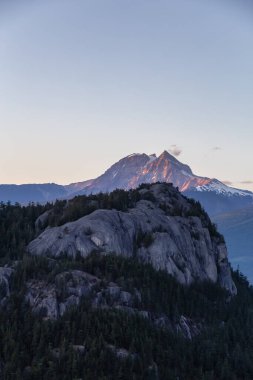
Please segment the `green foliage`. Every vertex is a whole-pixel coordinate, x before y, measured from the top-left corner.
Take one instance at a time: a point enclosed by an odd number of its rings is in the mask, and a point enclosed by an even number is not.
[[[13,259],[17,259],[22,256],[26,246],[35,236],[35,227],[34,223],[38,216],[47,210],[52,206],[48,204],[44,206],[38,204],[36,205],[32,203],[25,207],[20,205],[17,202],[15,205],[0,203],[0,260]]]
[[[225,241],[223,235],[222,235],[218,232],[216,224],[212,223],[211,224],[211,220],[210,223],[208,225],[208,229],[211,237],[218,238],[220,242],[225,243]]]
[[[78,196],[68,201],[56,201],[50,212],[50,213],[47,223],[48,226],[57,226],[62,225],[68,222],[74,221],[99,209],[113,209],[126,212],[129,209],[135,207],[137,202],[141,200],[146,200],[152,202],[156,202],[155,197],[151,190],[151,184],[141,184],[137,189],[133,189],[126,191],[118,188],[110,193],[100,193],[93,195],[87,195]],[[180,216],[188,216],[186,211],[180,202],[180,196],[178,191],[170,184],[166,184],[166,191],[169,198],[171,198],[172,204],[169,208],[164,204],[156,205],[159,207],[169,215]],[[205,218],[208,218],[207,214],[196,206],[196,210],[198,210],[198,214],[202,212]],[[192,212],[195,216],[194,210]]]
[[[211,237],[216,238],[220,241],[218,242],[224,243],[225,241],[223,235],[222,235],[218,232],[216,224],[212,223],[208,215],[204,209],[201,205],[200,202],[193,199],[188,199],[188,201],[191,205],[189,209],[185,214],[185,216],[195,216],[199,217],[202,221],[203,225],[208,229]]]
[[[190,209],[186,212],[186,216],[195,216],[208,218],[208,216],[207,214],[201,205],[200,202],[193,199],[189,199],[185,197],[184,198],[188,200],[188,201],[191,205]]]
[[[56,226],[65,224],[67,222],[73,221],[91,213],[96,210],[101,209],[115,209],[121,211],[127,211],[127,209],[134,207],[137,201],[140,200],[140,196],[137,190],[126,191],[118,189],[110,193],[98,193],[100,194],[85,196],[87,195],[78,196],[69,201],[56,201],[48,219],[48,226]]]

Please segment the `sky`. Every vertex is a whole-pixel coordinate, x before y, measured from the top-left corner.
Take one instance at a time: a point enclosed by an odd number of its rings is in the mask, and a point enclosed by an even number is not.
[[[94,178],[119,159],[132,153],[158,153],[168,150],[175,154],[179,160],[190,165],[195,174],[219,179],[236,187],[253,190],[253,6],[251,1],[243,0],[42,0],[0,0],[0,183],[32,183],[53,182],[64,184]]]

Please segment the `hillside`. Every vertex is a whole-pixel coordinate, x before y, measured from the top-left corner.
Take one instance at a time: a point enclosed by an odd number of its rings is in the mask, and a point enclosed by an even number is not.
[[[233,274],[238,291],[238,295],[228,302],[226,293],[213,284],[209,283],[187,287],[180,285],[164,272],[156,272],[152,267],[138,263],[134,260],[111,256],[105,257],[94,255],[84,260],[53,262],[46,260],[26,258],[16,269],[12,278],[11,295],[0,315],[1,330],[0,335],[1,342],[0,353],[2,378],[8,380],[13,378],[38,380],[43,379],[106,379],[110,380],[125,379],[165,379],[201,380],[251,379],[253,374],[252,337],[249,333],[252,329],[253,292],[239,273]],[[38,303],[31,308],[32,299],[27,297],[36,289],[33,284],[40,282],[46,285],[45,289],[52,303],[52,289],[59,276],[72,282],[61,282],[56,294],[62,305],[68,297],[73,300],[73,291],[82,285],[83,295],[79,303],[69,304],[63,315],[53,319],[45,313],[46,301],[42,309],[38,309]],[[104,280],[96,286],[96,290],[85,293],[87,286],[71,280],[71,273],[78,271]],[[93,301],[98,293],[103,295],[105,302],[102,307]],[[117,299],[120,291],[121,302]],[[24,293],[28,302],[24,302]],[[136,295],[131,299],[134,290]]]
[[[145,185],[136,190],[77,197],[70,201],[59,201],[54,205],[38,206],[0,205],[0,242],[1,248],[0,287],[0,341],[0,378],[10,380],[14,378],[23,380],[58,379],[64,380],[75,379],[125,379],[202,380],[251,379],[253,372],[253,350],[251,333],[253,326],[253,293],[244,276],[238,272],[230,272],[226,256],[219,261],[217,247],[224,244],[223,239],[199,204],[184,197],[169,184],[155,184],[151,186]],[[148,234],[137,234],[135,255],[109,252],[109,244],[88,254],[73,254],[73,245],[61,253],[49,240],[49,251],[38,252],[39,243],[48,232],[57,233],[58,239],[64,243],[64,234],[68,235],[80,220],[86,220],[86,227],[91,223],[87,234],[91,239],[98,220],[91,224],[92,217],[98,213],[128,214],[135,219],[135,229],[138,225],[136,211],[142,220],[142,227],[147,229],[143,211],[150,222],[150,230],[154,227],[155,219],[159,224],[159,229]],[[186,238],[195,241],[196,247],[184,259],[184,252],[174,254],[174,263],[181,264],[182,274],[188,266],[193,280],[186,282],[176,272],[168,273],[172,263],[167,255],[168,267],[156,267],[150,258],[154,252],[151,248],[158,236],[170,235],[176,246]],[[217,279],[208,277],[207,264],[206,254],[217,269]],[[124,228],[124,217],[114,232],[115,238],[120,236],[120,228]],[[175,221],[181,225],[179,234],[175,236]],[[213,245],[206,252],[208,240]],[[194,275],[193,261],[198,269]],[[166,244],[169,252],[172,244]]]
[[[206,280],[220,283],[232,293],[235,291],[231,280],[230,271],[227,260],[227,251],[222,237],[214,228],[210,220],[199,204],[184,197],[171,184],[144,185],[135,190],[127,192],[122,190],[116,191],[104,198],[104,203],[112,209],[104,210],[104,205],[97,205],[97,210],[73,222],[66,223],[59,227],[48,228],[28,245],[28,251],[34,255],[57,257],[66,256],[74,258],[78,255],[85,257],[96,250],[102,254],[115,253],[124,257],[136,257],[144,262],[151,263],[155,269],[162,269],[174,276],[180,283],[189,284],[197,280],[201,281]],[[81,202],[89,203],[91,199],[81,198]],[[67,205],[67,210],[63,209],[63,213],[68,211],[71,205]]]

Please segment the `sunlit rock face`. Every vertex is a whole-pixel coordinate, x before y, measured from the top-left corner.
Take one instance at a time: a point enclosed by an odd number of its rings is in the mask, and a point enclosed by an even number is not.
[[[208,228],[210,221],[206,215],[189,216],[192,203],[169,184],[155,184],[145,188],[138,190],[142,199],[138,201],[134,207],[124,212],[115,210],[98,210],[73,222],[57,227],[47,229],[27,246],[30,254],[54,257],[68,256],[74,258],[78,255],[85,257],[96,250],[102,254],[113,253],[127,257],[133,256],[146,263],[150,263],[157,270],[161,269],[166,271],[174,277],[181,283],[188,285],[195,281],[210,281],[219,283],[232,294],[236,293],[236,289],[232,280],[227,257],[227,251],[223,241],[219,236],[211,236]],[[181,210],[179,214],[175,215],[175,203],[177,209]]]
[[[184,191],[190,188],[208,184],[211,180],[207,178],[195,176],[188,165],[183,164],[165,150],[160,156],[143,154],[133,154],[122,159],[107,170],[103,175],[92,181],[89,185],[84,188],[84,193],[91,193],[112,191],[117,188],[126,189],[135,188],[142,183],[147,183],[164,182],[171,183],[181,191]]]
[[[135,186],[141,183],[147,183],[164,182],[173,183],[174,186],[178,187],[181,192],[191,187],[195,187],[203,184],[207,184],[210,180],[207,178],[198,177],[193,174],[189,166],[185,165],[180,162],[174,157],[165,150],[159,157],[154,160],[149,161],[143,169],[140,176],[136,180]]]
[[[207,211],[209,215],[213,215],[253,205],[253,193],[249,191],[237,189],[228,186],[216,179],[212,179],[195,175],[192,171],[189,166],[182,163],[165,150],[160,156],[143,154],[133,154],[122,159],[111,167],[103,174],[97,178],[86,183],[82,190],[78,183],[78,194],[87,194],[103,192],[109,192],[118,188],[126,190],[137,187],[143,183],[149,183],[162,182],[171,183],[186,195],[199,201]]]
[[[186,195],[199,201],[211,216],[216,214],[246,207],[253,206],[253,193],[249,191],[237,189],[228,186],[216,179],[212,179],[195,175],[188,165],[182,163],[165,150],[158,158],[155,154],[149,155],[142,153],[132,154],[123,158],[114,164],[103,174],[96,178],[63,186],[54,184],[10,185],[0,185],[0,201],[5,201],[18,202],[22,204],[26,204],[32,201],[35,202],[44,203],[58,199],[70,199],[78,195],[82,195],[95,194],[101,192],[110,192],[116,189],[123,189],[127,190],[135,188],[144,183],[151,183],[162,182],[171,183]]]
[[[73,270],[68,272],[63,272],[55,276],[54,280],[49,283],[45,281],[32,280],[26,283],[27,290],[25,297],[26,302],[31,306],[33,312],[41,315],[46,318],[52,319],[56,319],[61,316],[70,308],[79,305],[81,299],[89,297],[92,293],[96,294],[95,289],[100,284],[100,280],[96,277],[84,272],[77,270]]]
[[[164,182],[171,183],[182,192],[186,192],[194,190],[198,193],[213,193],[224,196],[234,198],[234,197],[247,199],[247,201],[253,203],[253,193],[249,191],[233,188],[228,186],[216,179],[198,176],[194,174],[189,166],[181,162],[165,150],[160,156],[143,154],[132,154],[122,159],[110,167],[105,173],[93,180],[87,181],[83,183],[83,189],[81,188],[82,183],[72,184],[71,186],[77,186],[78,190],[86,194],[101,192],[108,192],[118,188],[126,190],[137,187],[143,183],[147,183]]]

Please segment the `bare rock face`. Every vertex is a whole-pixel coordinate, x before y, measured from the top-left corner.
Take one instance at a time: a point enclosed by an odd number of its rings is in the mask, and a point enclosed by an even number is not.
[[[167,210],[172,209],[176,198],[180,209],[190,210],[191,205],[189,201],[169,185],[165,184],[155,184],[150,186],[149,191],[145,189],[140,190],[140,195],[146,195],[146,199],[141,199],[135,207],[125,212],[114,210],[98,210],[74,222],[68,223],[62,226],[48,229],[29,244],[28,251],[34,255],[42,255],[54,257],[59,257],[66,255],[74,258],[78,255],[85,257],[94,251],[101,252],[101,254],[112,253],[126,257],[130,257],[134,255],[146,263],[151,263],[155,269],[165,270],[183,284],[189,285],[194,281],[205,281],[218,282],[232,294],[236,294],[236,288],[232,280],[227,255],[226,245],[218,238],[211,236],[202,216],[173,216],[163,210],[165,204]]]
[[[90,182],[87,186],[83,186],[83,192],[87,194],[94,193],[111,191],[118,188],[125,189],[135,188],[142,183],[153,183],[158,181],[172,183],[180,188],[181,191],[194,187],[207,184],[212,180],[205,177],[200,177],[193,174],[189,166],[184,164],[179,161],[167,151],[164,151],[160,156],[143,154],[133,154],[122,159],[116,163],[103,174]]]
[[[45,226],[47,222],[49,217],[50,217],[51,210],[48,210],[46,211],[37,218],[35,222],[35,229],[37,233],[41,232],[42,228],[43,230],[44,224]]]
[[[120,348],[116,347],[113,345],[108,344],[107,347],[118,359],[124,360],[130,358],[133,360],[134,359],[135,359],[137,355],[129,352],[129,351],[123,348]]]
[[[46,319],[57,319],[64,314],[67,310],[80,304],[81,300],[88,299],[92,307],[97,308],[109,308],[113,307],[117,308],[121,306],[129,308],[135,306],[137,298],[136,295],[123,290],[116,284],[111,282],[105,286],[101,286],[102,280],[88,273],[78,270],[72,270],[63,272],[57,275],[54,280],[50,282],[34,280],[29,281],[26,285],[27,289],[25,297],[26,302],[29,304],[33,312],[40,315]]]
[[[0,267],[0,306],[3,306],[10,295],[10,279],[14,272],[14,269],[7,267]]]
[[[88,297],[96,286],[100,283],[99,279],[85,272],[77,270],[73,270],[58,274],[55,278],[53,282],[49,283],[42,281],[32,280],[27,283],[27,290],[25,298],[27,303],[31,306],[33,312],[39,314],[48,319],[56,319],[64,314],[68,308],[78,305],[82,297]]]
[[[173,322],[165,315],[161,315],[155,317],[154,322],[155,326],[161,328],[168,330],[173,331],[189,340],[192,340],[193,338],[201,333],[203,329],[203,325],[200,321],[196,321],[183,315],[179,316],[178,320]]]
[[[159,314],[143,309],[141,292],[137,289],[133,289],[131,293],[122,289],[117,283],[112,282],[106,283],[97,277],[85,272],[78,270],[69,270],[56,275],[53,281],[49,282],[38,280],[32,280],[26,283],[26,289],[25,300],[35,314],[39,315],[45,319],[55,320],[59,318],[71,308],[77,307],[83,299],[89,300],[89,307],[96,309],[114,309],[130,315],[135,315],[148,320],[151,324],[157,328],[161,328],[179,334],[187,339],[191,339],[199,334],[204,329],[202,324],[184,316],[180,316],[177,321],[170,319],[166,314]],[[78,351],[84,350],[83,346],[72,347]],[[53,354],[57,355],[59,354],[56,350]],[[121,355],[124,356],[124,351]]]

